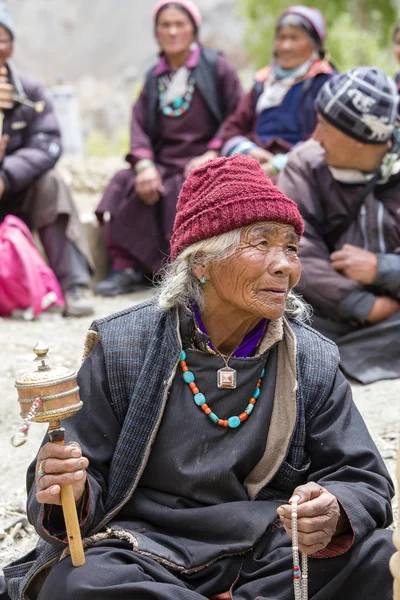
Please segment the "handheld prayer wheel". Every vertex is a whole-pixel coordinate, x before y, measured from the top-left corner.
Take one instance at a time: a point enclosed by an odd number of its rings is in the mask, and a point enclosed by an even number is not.
[[[51,442],[62,445],[64,441],[64,430],[61,426],[61,420],[72,416],[82,407],[76,373],[65,367],[50,367],[48,363],[48,348],[44,343],[39,341],[33,349],[36,355],[34,361],[39,363],[37,370],[25,373],[16,380],[15,384],[21,409],[21,415],[24,421],[18,433],[13,436],[12,440],[13,446],[19,446],[25,442],[31,421],[49,423],[48,435]],[[69,544],[72,562],[75,567],[85,564],[85,560],[72,484],[61,487],[61,501]]]

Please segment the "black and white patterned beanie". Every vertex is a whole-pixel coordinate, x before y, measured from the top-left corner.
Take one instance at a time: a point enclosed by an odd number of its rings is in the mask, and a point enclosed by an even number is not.
[[[378,68],[372,67],[358,67],[336,75],[325,83],[318,94],[316,101],[316,109],[329,123],[349,136],[363,143],[376,144],[384,143],[389,140],[392,134],[398,110],[398,93],[394,81]]]

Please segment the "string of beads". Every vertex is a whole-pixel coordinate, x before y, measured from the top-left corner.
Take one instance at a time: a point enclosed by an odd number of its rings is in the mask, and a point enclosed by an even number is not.
[[[186,353],[183,349],[180,354],[180,364],[183,374],[183,379],[189,386],[194,396],[194,401],[196,405],[200,407],[213,423],[223,427],[236,428],[240,426],[249,416],[253,411],[260,393],[261,384],[265,374],[265,369],[263,368],[252,397],[250,398],[246,407],[243,412],[238,415],[232,416],[227,419],[220,419],[211,409],[207,404],[205,396],[200,391],[195,382],[195,377],[194,372],[190,371],[186,363]]]
[[[300,555],[298,545],[298,524],[297,513],[299,496],[295,495],[292,500],[291,505],[292,510],[291,514],[292,536],[293,573],[294,596],[295,600],[308,600],[308,564],[307,555],[302,553],[301,556],[301,568],[300,565]]]
[[[11,440],[13,445],[16,446],[22,445],[25,441],[27,437],[29,430],[31,424],[35,416],[37,411],[42,403],[42,398],[37,397],[32,403],[29,411],[24,418],[22,423],[18,431],[13,435]]]

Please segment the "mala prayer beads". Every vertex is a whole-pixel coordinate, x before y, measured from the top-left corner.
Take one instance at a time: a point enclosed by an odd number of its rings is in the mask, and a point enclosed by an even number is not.
[[[195,79],[191,76],[188,80],[188,86],[185,94],[174,99],[170,105],[166,103],[165,98],[167,90],[167,86],[163,78],[158,78],[159,105],[162,112],[165,116],[173,118],[181,116],[189,110],[195,89]]]
[[[205,396],[199,390],[195,382],[195,377],[194,373],[190,371],[186,363],[186,353],[183,349],[180,354],[180,364],[183,374],[183,379],[189,386],[194,396],[194,401],[196,405],[200,407],[212,422],[220,426],[234,429],[240,426],[249,416],[253,411],[258,398],[260,395],[260,387],[265,374],[265,369],[263,369],[253,394],[243,412],[238,415],[232,416],[227,419],[220,419],[211,409],[207,404]]]
[[[299,496],[295,495],[292,500],[291,504],[292,510],[291,514],[292,536],[293,573],[294,596],[295,600],[308,600],[308,564],[307,555],[301,553],[301,568],[300,565],[298,542],[297,506],[298,507]]]

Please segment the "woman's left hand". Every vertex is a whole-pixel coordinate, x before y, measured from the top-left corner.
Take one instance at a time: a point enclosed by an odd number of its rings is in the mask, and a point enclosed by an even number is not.
[[[215,150],[210,150],[197,157],[192,158],[187,164],[185,168],[184,174],[187,178],[191,171],[200,167],[208,161],[219,156],[219,152]]]
[[[344,532],[351,527],[345,513],[341,510],[337,498],[327,490],[315,482],[310,482],[296,488],[292,496],[298,495],[300,499],[298,503],[298,540],[299,550],[308,555],[315,553],[326,547],[334,536]],[[277,510],[279,516],[288,535],[292,539],[291,518],[292,508],[290,504],[280,506]]]

